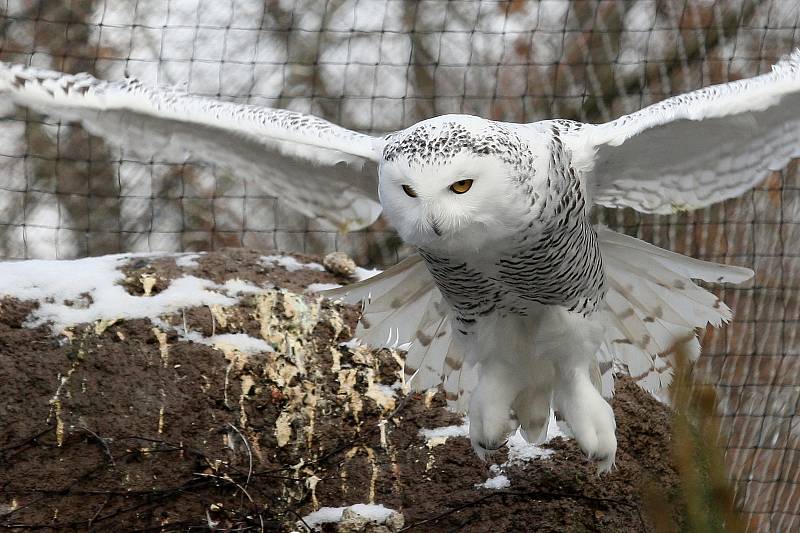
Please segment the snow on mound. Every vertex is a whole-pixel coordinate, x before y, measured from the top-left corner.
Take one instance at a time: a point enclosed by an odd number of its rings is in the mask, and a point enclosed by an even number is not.
[[[21,300],[34,300],[39,302],[39,308],[32,313],[27,324],[32,327],[51,322],[54,333],[58,333],[71,326],[81,323],[89,323],[103,319],[122,319],[153,318],[188,307],[236,304],[236,299],[211,289],[221,288],[211,281],[189,276],[176,279],[163,291],[151,296],[136,296],[128,293],[122,283],[126,275],[118,269],[131,259],[144,256],[136,254],[119,254],[68,261],[58,260],[36,260],[0,263],[0,295],[14,297]]]
[[[334,283],[313,283],[308,285],[304,292],[310,293],[314,293],[340,288],[342,285]]]
[[[172,280],[167,288],[154,295],[131,295],[123,285],[125,273],[120,269],[135,258],[156,259],[166,254],[118,254],[74,260],[33,260],[13,262],[0,262],[0,296],[37,301],[40,306],[29,317],[26,326],[35,327],[51,322],[53,333],[58,334],[66,328],[82,323],[90,323],[99,320],[119,320],[145,318],[157,321],[159,316],[187,308],[202,306],[231,306],[238,302],[237,295],[262,293],[267,289],[239,279],[228,280],[223,284],[189,275]],[[313,263],[302,263],[290,256],[273,255],[261,257],[262,261],[279,265],[292,272],[302,269],[325,271],[321,264]],[[190,268],[198,266],[195,260],[201,256],[197,254],[175,255],[176,265]],[[219,342],[246,345],[245,350],[255,349],[250,339],[214,339]],[[323,284],[312,284],[312,290],[318,290]]]
[[[507,475],[507,467],[512,466],[518,466],[537,459],[545,459],[552,455],[553,451],[541,446],[556,437],[568,438],[570,437],[562,428],[556,420],[553,411],[551,410],[546,436],[542,442],[537,444],[526,441],[519,429],[512,434],[506,443],[508,450],[508,458],[506,462],[499,465],[492,465],[489,470],[494,476],[481,484],[477,484],[475,488],[480,488],[497,490],[510,487],[510,481]]]
[[[508,477],[504,473],[496,474],[500,471],[496,464],[489,468],[495,476],[480,484],[476,484],[476,488],[482,488],[492,490],[499,490],[509,488],[511,483]]]
[[[312,262],[310,263],[302,263],[292,256],[270,255],[261,257],[262,262],[280,266],[290,272],[294,272],[303,269],[321,271],[325,271],[325,268],[321,264]]]
[[[176,257],[175,262],[176,266],[180,268],[197,268],[200,264],[196,261],[204,254],[183,254]]]
[[[372,522],[378,524],[387,524],[392,530],[396,530],[402,527],[403,523],[403,519],[401,514],[380,504],[357,504],[347,507],[323,507],[316,511],[306,515],[298,525],[301,526],[306,525],[311,528],[315,529],[324,524],[339,523],[346,521],[358,522],[363,521]]]
[[[469,437],[469,424],[466,416],[463,424],[457,426],[455,425],[430,429],[425,427],[418,432],[426,441],[426,445],[430,448],[432,448],[445,443],[449,438],[460,437]]]
[[[231,294],[253,294],[262,293],[266,287],[260,287],[246,281],[236,278],[238,279],[231,279],[226,281],[223,285],[225,291]]]
[[[180,336],[193,342],[204,344],[217,348],[225,352],[234,350],[246,355],[275,351],[271,345],[262,339],[255,338],[243,333],[236,333],[216,334],[206,338],[197,332],[191,332]]]

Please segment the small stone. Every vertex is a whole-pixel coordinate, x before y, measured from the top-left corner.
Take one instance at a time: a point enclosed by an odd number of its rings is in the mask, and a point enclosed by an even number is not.
[[[351,508],[345,508],[342,513],[342,517],[335,527],[336,533],[394,533],[400,530],[404,524],[404,518],[401,513],[394,511],[387,517],[383,523],[378,523],[356,512]]]
[[[370,522],[369,519],[357,513],[349,508],[343,510],[341,519],[336,528],[337,533],[354,533],[363,531]]]
[[[404,515],[399,512],[392,512],[390,516],[386,519],[385,524],[390,530],[394,532],[399,530],[403,528],[404,524]]]
[[[330,272],[336,275],[351,277],[356,271],[356,264],[348,255],[342,252],[333,252],[326,255],[323,260],[324,267]]]

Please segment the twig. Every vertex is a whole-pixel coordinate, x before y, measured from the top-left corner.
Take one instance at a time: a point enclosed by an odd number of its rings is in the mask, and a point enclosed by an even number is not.
[[[17,495],[27,495],[31,494],[54,495],[91,496],[103,495],[116,496],[144,496],[169,492],[174,492],[175,490],[182,489],[182,486],[161,488],[155,488],[138,490],[132,489],[117,490],[103,489],[81,489],[73,490],[69,485],[68,487],[57,489],[46,489],[24,488],[5,490],[0,491],[0,493],[5,493]]]
[[[308,532],[312,532],[313,528],[308,524],[300,514],[290,507],[287,507],[286,510],[297,518],[299,522],[301,522]]]
[[[0,454],[20,448],[34,441],[40,437],[53,430],[55,426],[48,426],[43,429],[19,442],[19,443],[10,445],[4,448],[0,449]]]
[[[100,514],[106,506],[112,497],[112,494],[108,494],[103,502],[94,514],[89,520],[87,527],[91,530],[93,522]]]
[[[248,453],[248,457],[249,463],[247,476],[244,485],[245,489],[248,485],[253,471],[253,461],[252,452],[248,441],[239,429],[234,425],[228,422],[228,424],[240,437],[244,443]]]
[[[168,446],[172,447],[161,451],[185,451],[201,457],[206,457],[205,452],[194,448],[188,447],[183,444],[178,444],[160,439],[156,439],[152,438],[134,435],[128,435],[126,436],[118,437],[117,440],[141,440]],[[150,450],[149,453],[156,452],[161,450]]]
[[[194,475],[206,478],[212,478],[224,481],[228,483],[232,484],[242,491],[242,492],[248,499],[252,504],[254,501],[247,490],[240,484],[231,478],[229,477],[219,476],[214,474],[202,473],[195,473]]]
[[[189,489],[199,485],[202,486],[196,479],[191,479],[182,485],[173,489],[166,490],[159,494],[157,493],[155,497],[149,498],[145,502],[141,502],[130,507],[121,509],[107,515],[102,516],[93,521],[96,523],[110,519],[119,515],[128,513],[149,505],[155,505],[160,501],[168,498],[174,495],[182,493]],[[65,528],[68,524],[62,524]]]
[[[45,499],[45,495],[40,497],[6,512],[2,516],[2,518],[7,519],[12,515],[20,511],[39,503],[40,502]],[[2,527],[7,527],[4,523]]]
[[[436,522],[449,515],[457,512],[463,509],[477,505],[488,499],[492,498],[503,493],[499,492],[495,492],[486,495],[476,500],[471,501],[451,509],[436,516],[411,524],[399,530],[400,533],[413,529],[425,524]]]
[[[88,433],[101,443],[110,462],[112,466],[116,466],[116,463],[112,453],[105,439],[101,438],[98,434],[84,426],[79,426],[78,428]]]
[[[587,500],[593,502],[612,503],[636,507],[634,504],[628,501],[609,498],[602,498],[578,494],[552,492],[532,491],[497,491],[465,503],[435,516],[409,525],[399,530],[399,533],[413,529],[425,524],[436,522],[447,516],[464,509],[478,505],[489,499],[496,497],[524,497],[535,498],[545,500],[568,499],[576,499]]]
[[[218,476],[213,474],[199,473],[195,473],[196,476],[218,479],[234,485],[247,497],[251,504],[256,504],[252,498],[247,490],[240,484],[231,478],[229,477]],[[259,510],[258,515],[262,532],[264,531],[264,527],[263,518]]]

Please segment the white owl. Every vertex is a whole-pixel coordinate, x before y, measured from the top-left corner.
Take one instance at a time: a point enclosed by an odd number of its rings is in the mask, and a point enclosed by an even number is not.
[[[800,50],[762,76],[708,88],[666,100],[606,124],[592,125],[560,120],[523,124],[502,123],[464,115],[439,116],[383,137],[366,136],[300,113],[191,97],[174,90],[147,87],[132,79],[109,84],[82,73],[76,76],[0,63],[0,92],[8,93],[16,103],[83,124],[88,130],[132,151],[143,149],[193,156],[231,167],[255,186],[271,191],[307,215],[321,215],[345,230],[368,226],[383,211],[404,240],[419,251],[380,275],[329,294],[366,303],[357,335],[370,344],[395,346],[409,342],[405,372],[417,390],[443,384],[452,407],[469,412],[471,441],[478,454],[499,447],[517,426],[531,442],[545,436],[551,408],[565,418],[581,448],[606,471],[613,465],[616,449],[614,414],[604,398],[612,393],[614,372],[626,372],[654,392],[669,384],[673,354],[679,345],[697,357],[700,347],[694,330],[730,320],[730,309],[691,280],[739,283],[752,276],[751,270],[690,259],[590,223],[591,206],[631,207],[641,212],[663,214],[702,207],[740,194],[800,153]]]

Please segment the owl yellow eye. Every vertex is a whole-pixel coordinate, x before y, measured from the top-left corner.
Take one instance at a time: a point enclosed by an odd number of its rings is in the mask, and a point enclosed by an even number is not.
[[[473,179],[466,179],[455,182],[449,187],[451,191],[457,194],[461,194],[465,193],[470,190],[473,183]]]
[[[414,190],[414,189],[407,185],[402,185],[402,188],[405,193],[410,197],[415,198],[417,197],[417,193]]]

